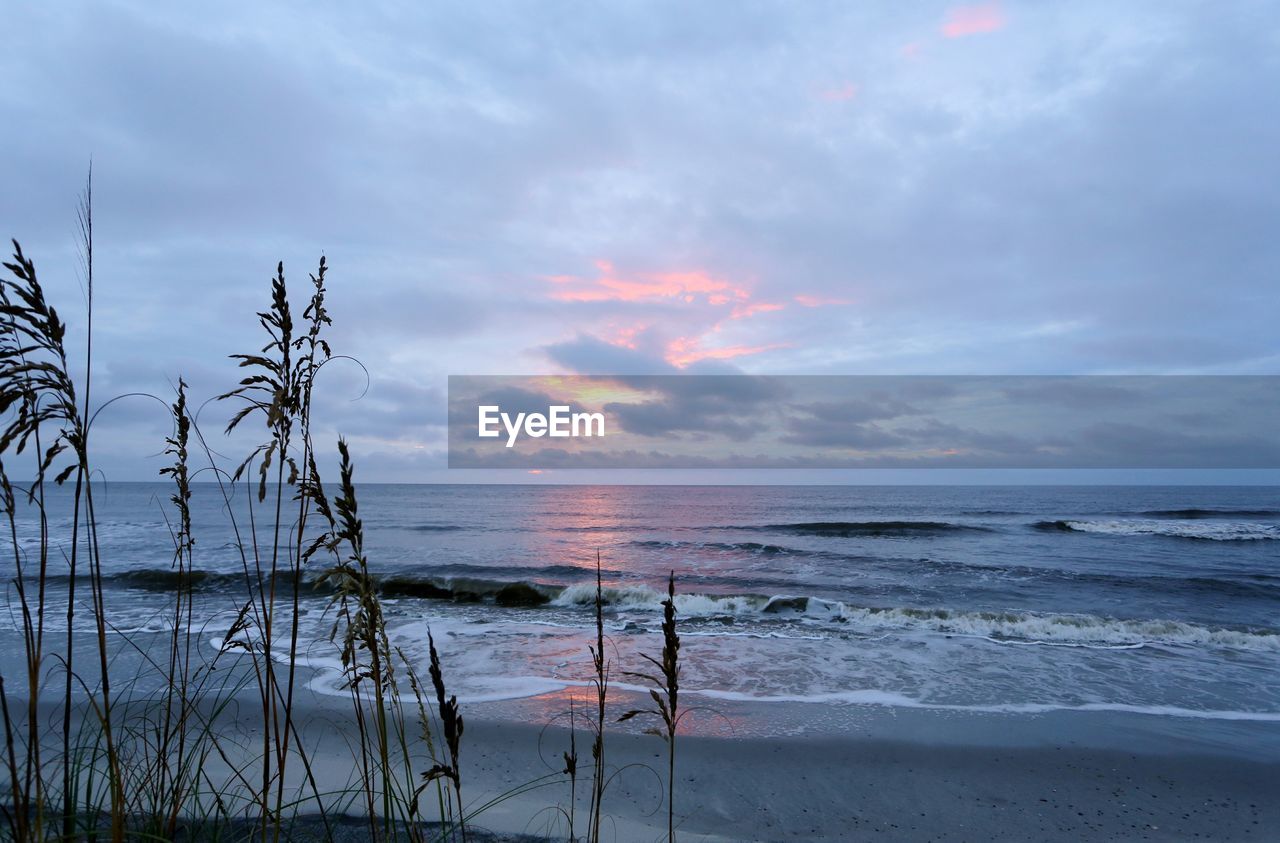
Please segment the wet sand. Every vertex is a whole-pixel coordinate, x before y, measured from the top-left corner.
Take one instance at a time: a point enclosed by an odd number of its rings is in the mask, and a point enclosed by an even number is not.
[[[746,724],[738,736],[683,736],[678,740],[676,810],[679,839],[708,841],[843,840],[876,838],[913,841],[1272,840],[1280,836],[1280,756],[1274,722],[1209,723],[1113,712],[1056,712],[1040,716],[948,713],[848,706],[835,712],[824,706],[759,704],[727,708],[725,722]],[[534,713],[547,710],[532,699],[516,706],[464,705],[463,778],[466,803],[474,806],[562,769],[570,732]],[[607,765],[617,773],[605,795],[605,840],[652,841],[666,838],[665,743],[650,735],[609,731],[606,746]],[[552,776],[549,784],[491,807],[473,824],[499,834],[565,839],[568,778]],[[313,737],[318,769],[338,778],[351,768],[332,713],[318,717],[329,727],[307,730]],[[576,737],[580,772],[576,818],[580,833],[586,818],[591,737],[579,728]],[[824,727],[794,734],[766,734],[771,724],[793,726],[826,715]],[[846,718],[841,734],[829,731],[832,716]],[[611,703],[618,713],[627,705],[620,699]]]
[[[1280,755],[1275,723],[1190,721],[1123,713],[1058,712],[1039,716],[953,713],[856,706],[758,704],[728,706],[719,720],[734,726],[732,736],[684,735],[678,740],[676,810],[679,839],[693,841],[857,840],[875,838],[910,841],[1273,840],[1280,837]],[[557,701],[526,700],[515,704],[462,706],[466,724],[462,744],[463,792],[469,810],[540,778],[544,785],[491,807],[472,822],[477,840],[566,839],[570,784],[561,771],[570,731],[546,722]],[[605,795],[604,840],[654,841],[666,838],[665,744],[654,736],[609,730],[605,757],[614,776]],[[351,745],[357,734],[343,700],[303,692],[295,712],[321,792],[350,788],[355,770]],[[238,764],[254,753],[260,714],[248,697],[221,716],[218,731]],[[591,764],[589,734],[580,728],[576,734],[580,773],[575,814],[579,836],[585,826]],[[358,819],[358,798],[334,811],[341,833],[334,839],[361,840],[368,830]],[[319,821],[310,816],[295,827],[294,839],[324,839]],[[298,763],[292,763],[289,787],[306,802]],[[228,775],[213,758],[203,769],[213,783]],[[620,694],[610,705],[614,716],[627,706]]]
[[[1171,753],[1145,754],[1079,746],[927,745],[912,741],[851,737],[731,738],[688,738],[678,742],[676,814],[682,839],[747,841],[868,839],[957,841],[974,840],[1270,840],[1280,835],[1280,764],[1209,755]],[[536,752],[539,730],[519,724],[477,723],[468,727],[466,772],[472,793],[497,791],[546,771]],[[665,835],[665,806],[659,808],[660,788],[654,773],[635,766],[625,771],[606,794],[606,809],[617,829],[616,840],[656,840]],[[493,830],[544,833],[548,822],[531,818],[553,798],[567,804],[566,785],[502,805],[479,821]],[[610,735],[606,747],[611,766],[638,764],[664,771],[664,746],[653,736]],[[543,756],[557,759],[568,738],[561,729],[542,733]]]

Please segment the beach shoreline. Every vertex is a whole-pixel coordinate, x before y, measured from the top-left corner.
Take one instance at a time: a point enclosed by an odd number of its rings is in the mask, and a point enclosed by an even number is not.
[[[1234,740],[1214,746],[1179,742],[1168,733],[1170,725],[1141,714],[1064,712],[1047,715],[955,715],[933,711],[865,711],[849,712],[866,717],[867,727],[858,733],[736,737],[682,736],[678,742],[676,811],[683,840],[845,840],[877,835],[896,840],[1077,840],[1081,839],[1224,840],[1264,839],[1280,825],[1280,808],[1273,799],[1280,769],[1264,723],[1245,726],[1263,740],[1251,750]],[[567,730],[486,719],[483,708],[469,721],[464,769],[473,790],[498,792],[503,785],[548,769],[538,758],[537,744],[550,762],[568,745]],[[659,839],[666,829],[655,776],[638,771],[609,788],[605,810],[622,831],[617,840]],[[610,733],[605,744],[611,766],[664,764],[664,745],[652,736]],[[502,832],[534,832],[518,799],[482,817],[478,824]],[[543,793],[531,802],[545,809],[549,795]]]
[[[678,743],[676,814],[679,839],[693,841],[845,840],[878,837],[895,840],[1073,841],[1083,839],[1144,840],[1264,840],[1280,826],[1280,807],[1274,800],[1280,764],[1230,753],[1210,754],[1170,743],[1142,750],[1099,747],[1094,724],[1053,741],[1041,722],[1030,729],[1016,717],[987,717],[979,728],[957,732],[953,719],[935,711],[908,716],[914,735],[904,728],[891,735],[801,735],[761,737],[680,736]],[[526,835],[541,839],[565,839],[569,779],[551,774],[563,768],[561,753],[569,748],[569,730],[561,726],[493,719],[482,705],[469,708],[462,760],[464,791],[469,805],[495,799],[522,784],[552,775],[551,783],[496,804],[471,823],[506,840]],[[662,840],[667,810],[662,800],[665,747],[656,737],[609,731],[605,737],[608,767],[621,771],[605,793],[604,839],[621,841]],[[342,754],[333,739],[321,739],[313,745],[316,770],[342,769]],[[1108,715],[1109,728],[1122,731],[1143,715]],[[578,780],[578,823],[585,822],[585,784]],[[588,753],[590,737],[580,729],[576,738],[580,759]],[[1023,741],[1038,728],[1043,741]],[[952,737],[941,744],[932,738],[941,731]]]
[[[676,815],[679,839],[693,841],[845,840],[878,837],[895,840],[1264,840],[1280,826],[1280,807],[1274,799],[1280,768],[1267,723],[1232,724],[1219,745],[1178,741],[1176,718],[1113,712],[1058,712],[1039,715],[1001,715],[845,706],[840,714],[862,725],[838,734],[821,728],[784,734],[681,735],[677,743]],[[569,785],[562,754],[570,748],[570,729],[535,715],[555,702],[526,700],[520,705],[481,703],[462,707],[466,725],[461,754],[463,793],[469,808],[501,799],[469,823],[497,840],[566,839]],[[602,839],[622,841],[660,840],[665,834],[665,744],[654,737],[609,726],[604,750],[612,778],[605,795]],[[343,699],[304,692],[294,712],[320,791],[337,791],[352,784],[354,727]],[[258,733],[249,697],[226,709],[216,729],[229,747],[255,748]],[[732,707],[724,716],[745,721],[744,708],[754,709],[755,723],[805,720],[828,706],[761,703]],[[576,814],[579,834],[586,818],[591,736],[580,721],[575,737],[579,760]],[[329,814],[356,840],[362,831],[358,799]],[[319,818],[304,807],[294,821],[297,840],[322,833]],[[629,704],[626,693],[610,696],[611,720]],[[503,795],[538,779],[541,785],[509,798]],[[290,778],[301,796],[300,765],[294,762]],[[219,763],[207,770],[217,782]],[[1240,740],[1251,730],[1259,741]]]

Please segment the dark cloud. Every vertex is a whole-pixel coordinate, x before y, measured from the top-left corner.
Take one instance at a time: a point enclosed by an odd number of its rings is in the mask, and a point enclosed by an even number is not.
[[[798,410],[820,421],[842,423],[857,423],[893,419],[906,415],[915,415],[922,412],[920,408],[892,396],[882,395],[877,397],[857,398],[841,401],[816,402],[798,407]]]
[[[909,445],[911,440],[900,434],[887,431],[875,425],[815,417],[792,419],[789,424],[790,432],[780,438],[784,443],[816,447],[829,447],[868,450]]]
[[[548,356],[553,362],[577,374],[594,375],[650,375],[671,373],[679,370],[660,357],[609,343],[591,336],[579,335],[575,339],[549,345],[545,349]]]
[[[734,407],[714,398],[695,398],[678,402],[668,401],[655,401],[636,403],[611,402],[604,405],[605,412],[617,419],[623,431],[641,436],[659,438],[682,434],[714,434],[716,438],[723,436],[732,441],[748,440],[766,427],[763,422],[746,420]]]
[[[1045,403],[1077,409],[1095,407],[1104,408],[1129,405],[1142,401],[1143,397],[1135,382],[1125,378],[1086,377],[1082,378],[1048,378],[1032,381],[1020,382],[1017,386],[1003,390],[1005,395],[1011,402],[1036,404]]]
[[[921,410],[895,396],[878,391],[870,395],[838,401],[822,401],[796,406],[786,424],[788,432],[781,437],[782,442],[806,446],[849,448],[863,450],[909,445],[911,441],[899,433],[888,431],[873,423],[920,414]],[[839,388],[832,378],[833,392]]]
[[[1140,468],[1173,466],[1192,468],[1239,468],[1280,467],[1280,444],[1273,436],[1227,431],[1207,431],[1195,433],[1170,429],[1166,427],[1110,422],[1103,422],[1086,428],[1080,432],[1076,445],[1082,462],[1097,465],[1117,454],[1123,454],[1126,466]]]
[[[603,408],[616,418],[624,431],[647,437],[661,437],[684,433],[713,434],[738,442],[750,439],[770,425],[790,393],[785,379],[739,375],[677,375],[664,377],[622,377],[615,379],[621,384],[660,394],[658,399],[635,402],[609,402]]]

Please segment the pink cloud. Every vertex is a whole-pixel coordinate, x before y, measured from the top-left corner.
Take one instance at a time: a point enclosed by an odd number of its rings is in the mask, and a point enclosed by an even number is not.
[[[620,314],[595,335],[601,340],[615,346],[634,350],[661,348],[664,360],[680,368],[705,359],[723,360],[758,353],[782,346],[745,344],[710,347],[703,345],[707,338],[717,335],[730,323],[785,309],[785,302],[751,301],[751,292],[746,286],[704,270],[686,270],[659,272],[623,272],[607,260],[595,261],[598,273],[594,278],[563,275],[548,276],[543,279],[553,285],[548,294],[552,299],[568,302],[678,303],[684,306],[679,314],[671,313],[666,319],[681,322],[681,336],[662,342],[661,335],[669,337],[674,333],[659,329],[652,321],[630,321]]]
[[[946,38],[958,38],[1000,30],[1007,24],[998,1],[981,4],[955,7],[950,10],[941,30]]]
[[[735,306],[731,312],[729,318],[733,320],[744,319],[759,313],[771,312],[784,309],[785,305],[778,303],[756,302],[758,303],[745,303]]]
[[[787,346],[782,343],[753,346],[741,345],[713,348],[703,348],[701,337],[682,337],[670,341],[666,348],[665,359],[673,365],[682,368],[699,361],[708,359],[723,360],[756,354]]]
[[[793,297],[796,302],[805,307],[814,308],[824,306],[830,306],[850,304],[849,300],[843,299],[822,297],[806,294],[799,294]]]
[[[701,270],[624,274],[617,271],[611,262],[602,260],[595,263],[600,273],[594,280],[562,275],[549,276],[545,279],[558,287],[551,294],[552,298],[564,301],[637,301],[675,299],[692,302],[703,296],[710,304],[725,304],[733,300],[744,300],[749,297],[749,291]]]
[[[600,272],[596,278],[588,279],[565,275],[546,276],[545,280],[556,286],[550,293],[552,299],[575,302],[596,302],[611,301],[634,302],[672,300],[693,304],[700,300],[713,307],[732,306],[728,319],[742,319],[756,314],[784,309],[785,304],[749,301],[751,293],[747,288],[701,270],[625,274],[618,272],[611,262],[601,260],[595,263]]]
[[[648,323],[637,323],[632,325],[617,326],[600,338],[612,345],[632,349],[637,349],[637,337],[649,328]]]
[[[850,101],[857,97],[860,90],[860,86],[852,82],[845,82],[837,86],[821,90],[818,94],[821,99],[832,102],[843,102]]]
[[[922,47],[922,45],[918,40],[904,45],[901,49],[901,53],[904,58],[911,60],[919,58]]]

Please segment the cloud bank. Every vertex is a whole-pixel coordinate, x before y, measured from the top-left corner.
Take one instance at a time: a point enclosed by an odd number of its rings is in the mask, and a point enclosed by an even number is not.
[[[361,359],[368,371],[334,366],[324,396],[325,435],[348,434],[371,479],[414,479],[443,464],[446,374],[539,373],[953,374],[1274,373],[1280,363],[1277,160],[1280,17],[1272,3],[1228,4],[854,3],[432,4],[159,6],[134,2],[23,4],[6,13],[12,37],[0,58],[0,97],[11,129],[0,138],[0,218],[34,258],[74,328],[82,296],[74,249],[74,203],[92,156],[98,217],[97,395],[166,391],[181,373],[206,397],[227,389],[235,375],[224,356],[260,346],[254,319],[277,259],[300,285],[322,252],[331,266],[335,350]],[[126,402],[103,416],[97,439],[109,477],[152,478],[163,415]],[[798,437],[835,436],[816,414]],[[228,412],[213,404],[201,416],[215,432]]]

